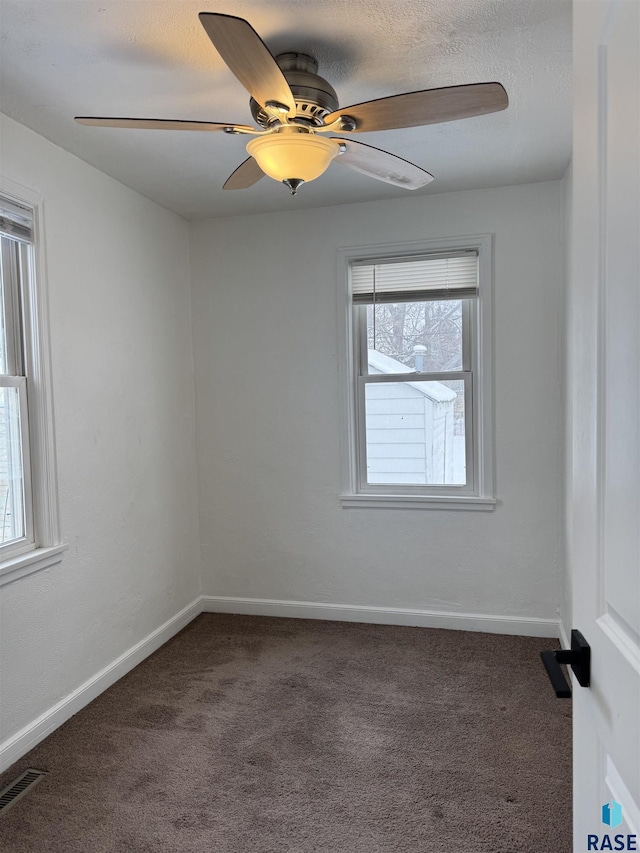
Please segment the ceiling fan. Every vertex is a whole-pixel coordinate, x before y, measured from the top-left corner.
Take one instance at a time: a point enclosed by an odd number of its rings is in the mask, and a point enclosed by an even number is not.
[[[417,189],[433,180],[433,176],[418,166],[390,153],[348,138],[319,134],[334,133],[350,134],[440,123],[499,111],[508,107],[508,96],[502,85],[496,82],[469,84],[410,92],[340,108],[335,89],[317,73],[318,65],[314,57],[301,53],[283,53],[274,58],[258,34],[246,20],[230,15],[202,12],[199,18],[207,34],[229,68],[251,95],[250,108],[258,128],[243,124],[156,119],[104,117],[75,117],[83,125],[120,128],[210,131],[253,135],[246,147],[249,156],[224,183],[224,190],[246,189],[266,175],[285,184],[294,196],[300,184],[316,179],[335,161],[379,180],[408,189]]]

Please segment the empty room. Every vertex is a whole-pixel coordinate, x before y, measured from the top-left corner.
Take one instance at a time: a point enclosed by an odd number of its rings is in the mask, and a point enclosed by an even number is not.
[[[640,849],[640,6],[636,0],[86,0],[0,0],[0,848],[11,853],[577,853]]]

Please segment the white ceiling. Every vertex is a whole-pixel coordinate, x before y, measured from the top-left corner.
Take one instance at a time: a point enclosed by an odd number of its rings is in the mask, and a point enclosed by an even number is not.
[[[408,91],[486,81],[500,81],[509,93],[510,105],[504,112],[439,125],[358,135],[357,140],[388,150],[432,172],[436,180],[413,195],[560,178],[569,161],[571,138],[571,0],[235,0],[0,0],[0,107],[3,112],[144,195],[190,219],[401,197],[410,193],[343,168],[332,168],[315,182],[303,186],[294,199],[283,186],[266,178],[246,191],[222,192],[222,183],[246,156],[246,137],[209,133],[89,128],[74,124],[73,115],[124,116],[189,119],[252,124],[246,91],[221,60],[196,17],[202,11],[228,13],[248,19],[274,54],[286,51],[308,52],[319,59],[319,72],[336,88],[341,106]]]

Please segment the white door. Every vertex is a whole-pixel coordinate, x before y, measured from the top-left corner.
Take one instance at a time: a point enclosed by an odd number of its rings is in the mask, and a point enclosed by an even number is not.
[[[568,312],[568,560],[572,581],[572,625],[583,633],[592,650],[591,688],[582,688],[573,679],[574,743],[574,853],[603,849],[640,850],[640,468],[639,441],[640,399],[640,253],[640,0],[574,0],[574,144]],[[621,805],[610,810],[610,826],[603,822],[602,806],[612,801]]]

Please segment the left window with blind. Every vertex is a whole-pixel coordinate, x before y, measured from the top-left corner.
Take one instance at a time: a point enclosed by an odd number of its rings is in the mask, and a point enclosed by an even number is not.
[[[64,547],[59,532],[47,315],[43,276],[38,276],[37,249],[37,207],[0,194],[0,585],[60,561]]]

